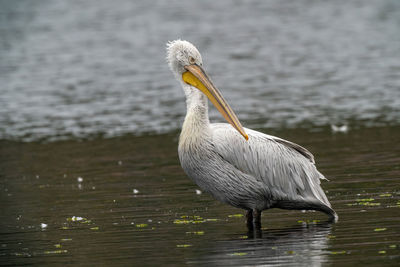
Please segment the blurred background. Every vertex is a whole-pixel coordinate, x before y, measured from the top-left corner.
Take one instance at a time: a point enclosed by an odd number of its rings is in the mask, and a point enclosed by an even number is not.
[[[82,0],[0,0],[0,265],[20,265],[179,266],[252,266],[259,265],[302,266],[350,265],[359,266],[394,266],[400,259],[400,48],[400,0],[336,0],[332,1],[304,0],[291,1],[259,0],[178,1]],[[202,54],[205,69],[235,111],[244,126],[282,137],[308,148],[315,156],[318,168],[331,182],[323,181],[322,186],[340,219],[337,224],[326,223],[324,214],[282,210],[269,210],[263,213],[262,235],[256,238],[247,232],[242,211],[220,203],[201,191],[182,171],[177,154],[178,136],[186,111],[184,93],[168,68],[165,58],[165,43],[179,38],[193,42]],[[223,121],[222,116],[211,106],[211,121]]]
[[[182,90],[168,69],[165,59],[165,43],[180,38],[194,43],[201,51],[206,69],[247,128],[311,128],[325,127],[331,124],[350,124],[354,126],[398,125],[400,120],[400,3],[394,0],[376,1],[184,1],[49,1],[22,1],[0,1],[0,138],[18,140],[53,140],[99,136],[112,137],[126,134],[165,133],[179,129],[186,111]],[[210,114],[213,120],[221,120],[221,116],[214,111]]]

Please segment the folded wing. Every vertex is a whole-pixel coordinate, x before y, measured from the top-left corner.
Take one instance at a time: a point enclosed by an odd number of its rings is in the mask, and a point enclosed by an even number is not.
[[[227,162],[240,171],[252,176],[263,184],[269,191],[275,200],[316,202],[321,202],[329,207],[331,206],[325,194],[320,186],[320,179],[325,179],[323,175],[317,170],[314,164],[314,157],[308,150],[292,142],[276,137],[268,135],[249,129],[244,129],[249,136],[248,142],[234,130],[230,125],[222,123],[212,124],[213,138],[213,144],[217,153]]]

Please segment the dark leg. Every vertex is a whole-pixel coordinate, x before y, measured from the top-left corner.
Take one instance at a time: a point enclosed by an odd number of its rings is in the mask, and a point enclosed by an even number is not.
[[[247,210],[246,217],[246,223],[249,230],[252,230],[253,228],[253,211],[251,210]]]
[[[246,223],[249,230],[257,229],[261,229],[261,211],[256,209],[252,209],[254,210],[248,210],[246,214]]]
[[[261,211],[256,209],[255,208],[252,212],[252,215],[254,228],[258,230],[261,229]]]
[[[262,237],[261,224],[261,211],[256,209],[252,210],[248,210],[246,214],[248,233],[248,238],[260,238]]]

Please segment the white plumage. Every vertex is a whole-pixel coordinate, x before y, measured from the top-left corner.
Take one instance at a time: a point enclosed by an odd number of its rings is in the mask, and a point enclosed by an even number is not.
[[[262,210],[273,208],[312,210],[317,210],[327,213],[333,221],[338,219],[320,185],[320,179],[325,179],[323,175],[316,169],[313,155],[306,149],[289,141],[242,127],[238,119],[202,68],[202,58],[197,49],[187,41],[176,40],[167,44],[167,60],[171,69],[182,86],[186,96],[187,112],[180,137],[178,151],[182,167],[189,177],[204,191],[209,193],[219,200],[230,205],[247,210],[247,222],[249,227],[260,227],[260,215]],[[208,116],[208,103],[207,96],[230,124],[222,123],[210,124]]]

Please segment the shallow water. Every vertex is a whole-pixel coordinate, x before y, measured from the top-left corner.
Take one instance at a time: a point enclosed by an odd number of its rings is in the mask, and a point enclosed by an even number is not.
[[[400,127],[381,127],[352,130],[345,134],[332,134],[329,129],[312,133],[302,129],[298,129],[271,133],[304,145],[316,156],[318,168],[331,180],[322,184],[333,206],[340,216],[339,222],[335,224],[324,223],[326,216],[316,212],[303,213],[299,211],[271,210],[264,212],[262,218],[263,225],[262,236],[252,236],[247,232],[242,211],[217,202],[206,194],[196,194],[197,187],[186,177],[179,165],[176,149],[178,133],[140,137],[128,136],[109,139],[99,139],[88,141],[62,141],[45,144],[0,141],[0,170],[1,210],[0,257],[2,264],[29,265],[64,264],[71,263],[85,265],[96,263],[107,265],[180,265],[235,266],[266,264],[287,266],[366,265],[394,265],[400,261],[400,133]]]

